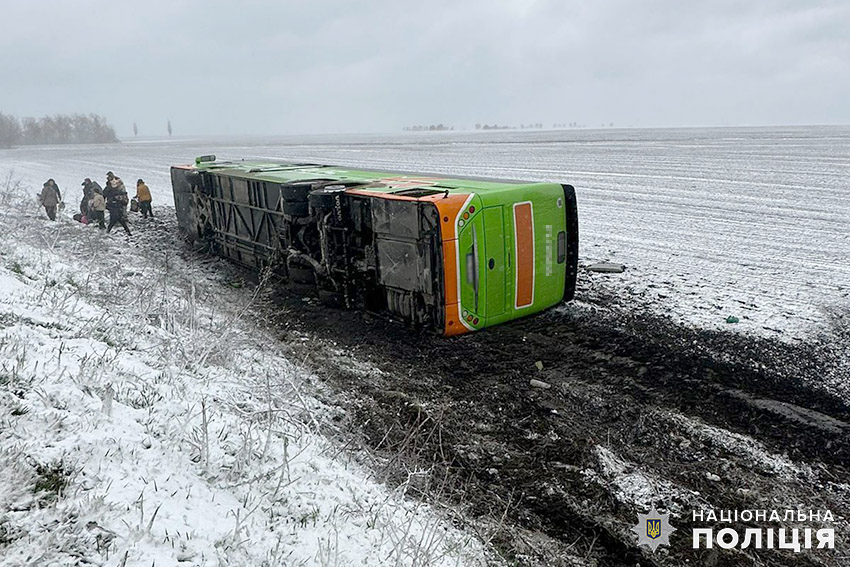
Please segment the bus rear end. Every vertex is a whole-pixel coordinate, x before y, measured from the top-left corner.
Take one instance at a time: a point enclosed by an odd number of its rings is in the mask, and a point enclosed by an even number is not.
[[[546,309],[574,296],[577,270],[578,243],[577,209],[574,189],[570,185],[549,184],[517,185],[509,190],[469,195],[456,215],[452,233],[443,245],[445,263],[447,327],[443,330],[447,335],[458,334],[498,324]],[[450,325],[453,316],[457,324]]]

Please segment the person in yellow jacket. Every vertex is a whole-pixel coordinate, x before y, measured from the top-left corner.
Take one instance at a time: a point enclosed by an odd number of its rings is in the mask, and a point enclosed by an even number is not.
[[[150,191],[148,187],[144,182],[143,179],[138,179],[137,184],[137,189],[135,197],[139,204],[139,211],[145,219],[149,216],[154,217],[151,206],[152,199]]]

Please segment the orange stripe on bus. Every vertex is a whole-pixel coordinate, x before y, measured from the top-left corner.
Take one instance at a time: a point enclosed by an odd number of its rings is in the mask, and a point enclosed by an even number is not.
[[[416,201],[420,200],[419,198],[402,195],[398,195],[384,191],[372,190],[372,191],[354,188],[345,190],[346,194],[352,195],[393,200]]]
[[[467,193],[455,193],[447,196],[439,195],[435,195],[424,197],[420,200],[433,202],[439,211],[441,228],[441,238],[443,242],[457,238],[456,227],[456,219],[470,195]]]
[[[446,320],[444,330],[444,334],[447,336],[453,336],[463,334],[469,332],[469,331],[461,322],[459,311],[459,303],[446,305]]]
[[[529,307],[533,302],[534,294],[534,281],[535,259],[532,206],[529,202],[514,205],[515,250],[516,282],[515,308]]]
[[[461,319],[459,313],[459,291],[460,272],[457,249],[457,218],[470,196],[469,194],[449,194],[448,196],[438,195],[430,196],[423,199],[433,201],[437,208],[440,218],[442,247],[443,251],[443,270],[445,314],[444,332],[448,336],[464,333],[468,331]]]
[[[444,292],[445,304],[447,305],[459,302],[458,291],[457,256],[456,245],[455,240],[451,240],[442,242],[444,272]]]

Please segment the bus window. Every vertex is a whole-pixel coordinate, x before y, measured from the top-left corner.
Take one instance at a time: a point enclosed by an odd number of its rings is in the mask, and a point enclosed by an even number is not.
[[[479,247],[477,230],[473,223],[472,230],[472,245],[466,255],[466,282],[472,286],[474,295],[473,304],[474,311],[478,313],[479,307]]]
[[[461,261],[464,273],[460,299],[464,307],[475,313],[479,313],[479,301],[482,290],[481,271],[481,262],[483,251],[483,245],[480,227],[481,222],[480,217],[475,216],[466,226],[460,235],[462,256]]]

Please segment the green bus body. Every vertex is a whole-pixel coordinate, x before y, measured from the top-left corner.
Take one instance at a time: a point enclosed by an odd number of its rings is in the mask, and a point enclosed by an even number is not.
[[[205,156],[192,165],[172,167],[172,182],[179,225],[192,239],[206,241],[215,252],[252,267],[270,266],[294,284],[314,288],[322,297],[341,306],[385,313],[415,326],[428,326],[446,335],[461,334],[528,315],[573,298],[577,271],[578,223],[574,187],[555,183],[534,183],[354,169],[312,164],[215,161],[214,156]]]

